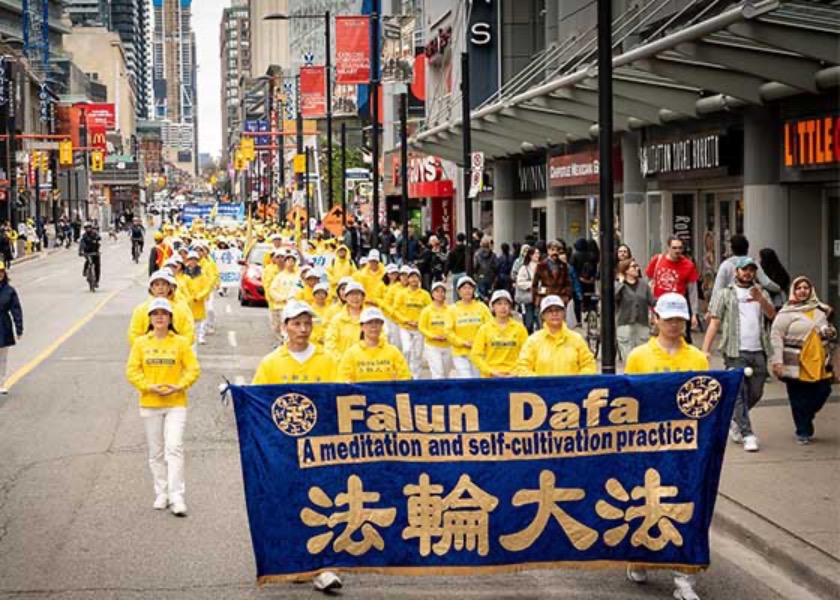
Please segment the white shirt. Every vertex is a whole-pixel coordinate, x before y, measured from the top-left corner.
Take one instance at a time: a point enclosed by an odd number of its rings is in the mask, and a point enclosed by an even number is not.
[[[316,348],[313,344],[309,344],[305,350],[300,352],[296,352],[289,349],[289,353],[298,363],[303,364],[314,354]]]
[[[762,351],[761,334],[762,321],[761,316],[761,304],[752,297],[749,288],[743,288],[735,285],[735,290],[738,298],[739,316],[740,350],[745,351]]]

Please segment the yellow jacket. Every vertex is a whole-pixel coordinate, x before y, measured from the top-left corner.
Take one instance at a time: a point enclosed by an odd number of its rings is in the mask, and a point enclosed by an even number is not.
[[[327,267],[327,275],[330,283],[333,288],[337,285],[340,279],[345,276],[354,276],[358,270],[355,265],[349,258],[349,249],[346,257],[342,259],[336,254],[334,261]]]
[[[188,405],[186,390],[196,382],[200,374],[200,367],[190,343],[186,338],[171,333],[164,339],[157,339],[152,331],[134,341],[126,367],[127,380],[140,392],[140,406],[147,408],[167,408]],[[180,386],[182,390],[164,397],[150,391],[150,386],[159,384],[170,384]]]
[[[324,345],[328,321],[326,317],[328,312],[331,307],[328,303],[322,307],[313,302],[310,305],[313,310],[316,314],[313,318],[313,327],[311,335],[312,342],[321,346]]]
[[[274,278],[280,273],[281,267],[272,262],[264,267],[263,272],[261,278],[261,282],[264,290],[267,292],[270,288]]]
[[[331,304],[328,299],[328,308],[326,309],[324,317],[325,324],[327,327],[334,317],[344,308],[345,304],[341,300],[336,297]]]
[[[219,271],[215,262],[211,257],[200,259],[199,264],[203,273],[207,275],[212,284],[212,288],[215,289],[219,287]]]
[[[195,340],[194,322],[191,310],[187,304],[177,298],[170,298],[173,310],[172,323],[178,335],[182,336],[188,340],[191,345]],[[148,315],[148,308],[153,298],[149,297],[146,301],[137,306],[133,311],[131,320],[127,335],[129,344],[132,345],[136,339],[145,335],[149,332],[150,321]]]
[[[332,383],[337,382],[335,361],[326,354],[323,349],[316,345],[314,352],[304,363],[300,363],[291,355],[285,343],[263,358],[258,367],[252,382],[253,385],[265,385],[289,383]]]
[[[408,289],[407,287],[402,285],[399,281],[396,281],[390,285],[385,284],[382,302],[380,307],[384,314],[392,321],[396,322],[395,314],[397,299],[400,295]]]
[[[311,306],[315,303],[314,297],[313,288],[306,284],[304,284],[302,288],[297,292],[296,297],[299,300],[305,302]]]
[[[517,371],[522,376],[558,376],[596,374],[597,368],[595,358],[581,335],[563,325],[562,329],[554,335],[546,328],[532,334],[527,340],[523,346],[517,362]]]
[[[407,288],[395,297],[395,304],[392,305],[393,315],[393,320],[406,330],[416,331],[419,327],[408,325],[410,321],[419,323],[420,315],[423,309],[432,303],[431,295],[425,290],[419,287],[415,290]]]
[[[367,264],[363,269],[359,270],[354,276],[361,284],[365,290],[365,305],[374,305],[379,307],[382,303],[387,289],[383,281],[385,274],[384,268],[380,267],[375,273],[371,271]]]
[[[489,377],[495,372],[514,374],[516,370],[517,359],[524,344],[528,338],[528,333],[524,326],[511,318],[505,326],[501,326],[495,319],[481,326],[478,331],[474,340],[470,355],[471,360],[481,373],[482,377]]]
[[[474,300],[468,305],[459,300],[456,304],[449,306],[446,327],[446,335],[453,349],[453,356],[466,356],[470,354],[470,348],[464,344],[473,341],[480,327],[493,319],[488,307],[478,300]]]
[[[425,344],[439,348],[446,348],[450,346],[448,340],[442,341],[433,340],[432,338],[442,336],[446,337],[446,322],[448,311],[448,306],[439,307],[433,303],[424,308],[420,314],[418,325],[418,329],[425,339]]]
[[[198,275],[193,277],[186,274],[186,296],[195,321],[203,321],[206,317],[205,301],[212,292],[212,282],[208,275],[203,271]]]
[[[284,270],[274,277],[270,288],[266,289],[266,295],[270,309],[282,309],[288,300],[294,298],[300,288],[300,278],[297,272],[291,272]]]
[[[351,346],[344,354],[339,364],[339,377],[341,382],[346,383],[410,380],[411,374],[402,353],[395,347],[387,342],[383,336],[377,346],[370,347],[362,340]]]
[[[651,337],[647,343],[632,350],[627,358],[624,374],[643,374],[688,371],[704,371],[709,369],[708,360],[701,350],[683,341],[679,350],[673,355],[668,354],[659,344],[657,337]]]
[[[361,334],[360,322],[358,317],[352,317],[345,306],[330,321],[326,331],[324,346],[326,352],[335,360],[340,360],[345,351],[360,340]]]

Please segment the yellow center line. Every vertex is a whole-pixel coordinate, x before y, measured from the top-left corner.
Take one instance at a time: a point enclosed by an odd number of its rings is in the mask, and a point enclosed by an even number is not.
[[[67,331],[33,359],[21,367],[7,379],[5,387],[9,389],[37,367],[48,358],[63,344],[86,324],[115,297],[123,290],[115,290],[102,300],[93,310],[78,321]]]

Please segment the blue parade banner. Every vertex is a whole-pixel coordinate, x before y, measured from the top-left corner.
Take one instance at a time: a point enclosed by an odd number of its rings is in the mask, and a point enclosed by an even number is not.
[[[203,203],[197,203],[195,204],[185,204],[182,210],[181,219],[182,223],[187,226],[191,225],[193,220],[197,218],[201,218],[208,223],[215,204]]]
[[[245,208],[244,203],[218,203],[217,206],[216,219],[225,219],[234,220],[240,223],[244,222],[245,218]]]
[[[277,386],[231,386],[237,422],[248,514],[259,582],[303,580],[324,569],[416,575],[452,575],[540,568],[610,567],[633,563],[655,568],[703,569],[710,563],[709,534],[729,425],[742,371],[647,375],[406,382],[357,385],[297,384]]]

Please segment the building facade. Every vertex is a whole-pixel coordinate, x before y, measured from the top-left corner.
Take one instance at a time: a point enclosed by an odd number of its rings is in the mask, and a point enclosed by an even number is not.
[[[221,112],[223,140],[222,157],[223,164],[230,162],[229,150],[236,144],[241,127],[240,79],[244,77],[249,77],[251,72],[251,22],[249,16],[249,8],[247,0],[238,0],[230,7],[224,9],[220,29],[221,95]]]

